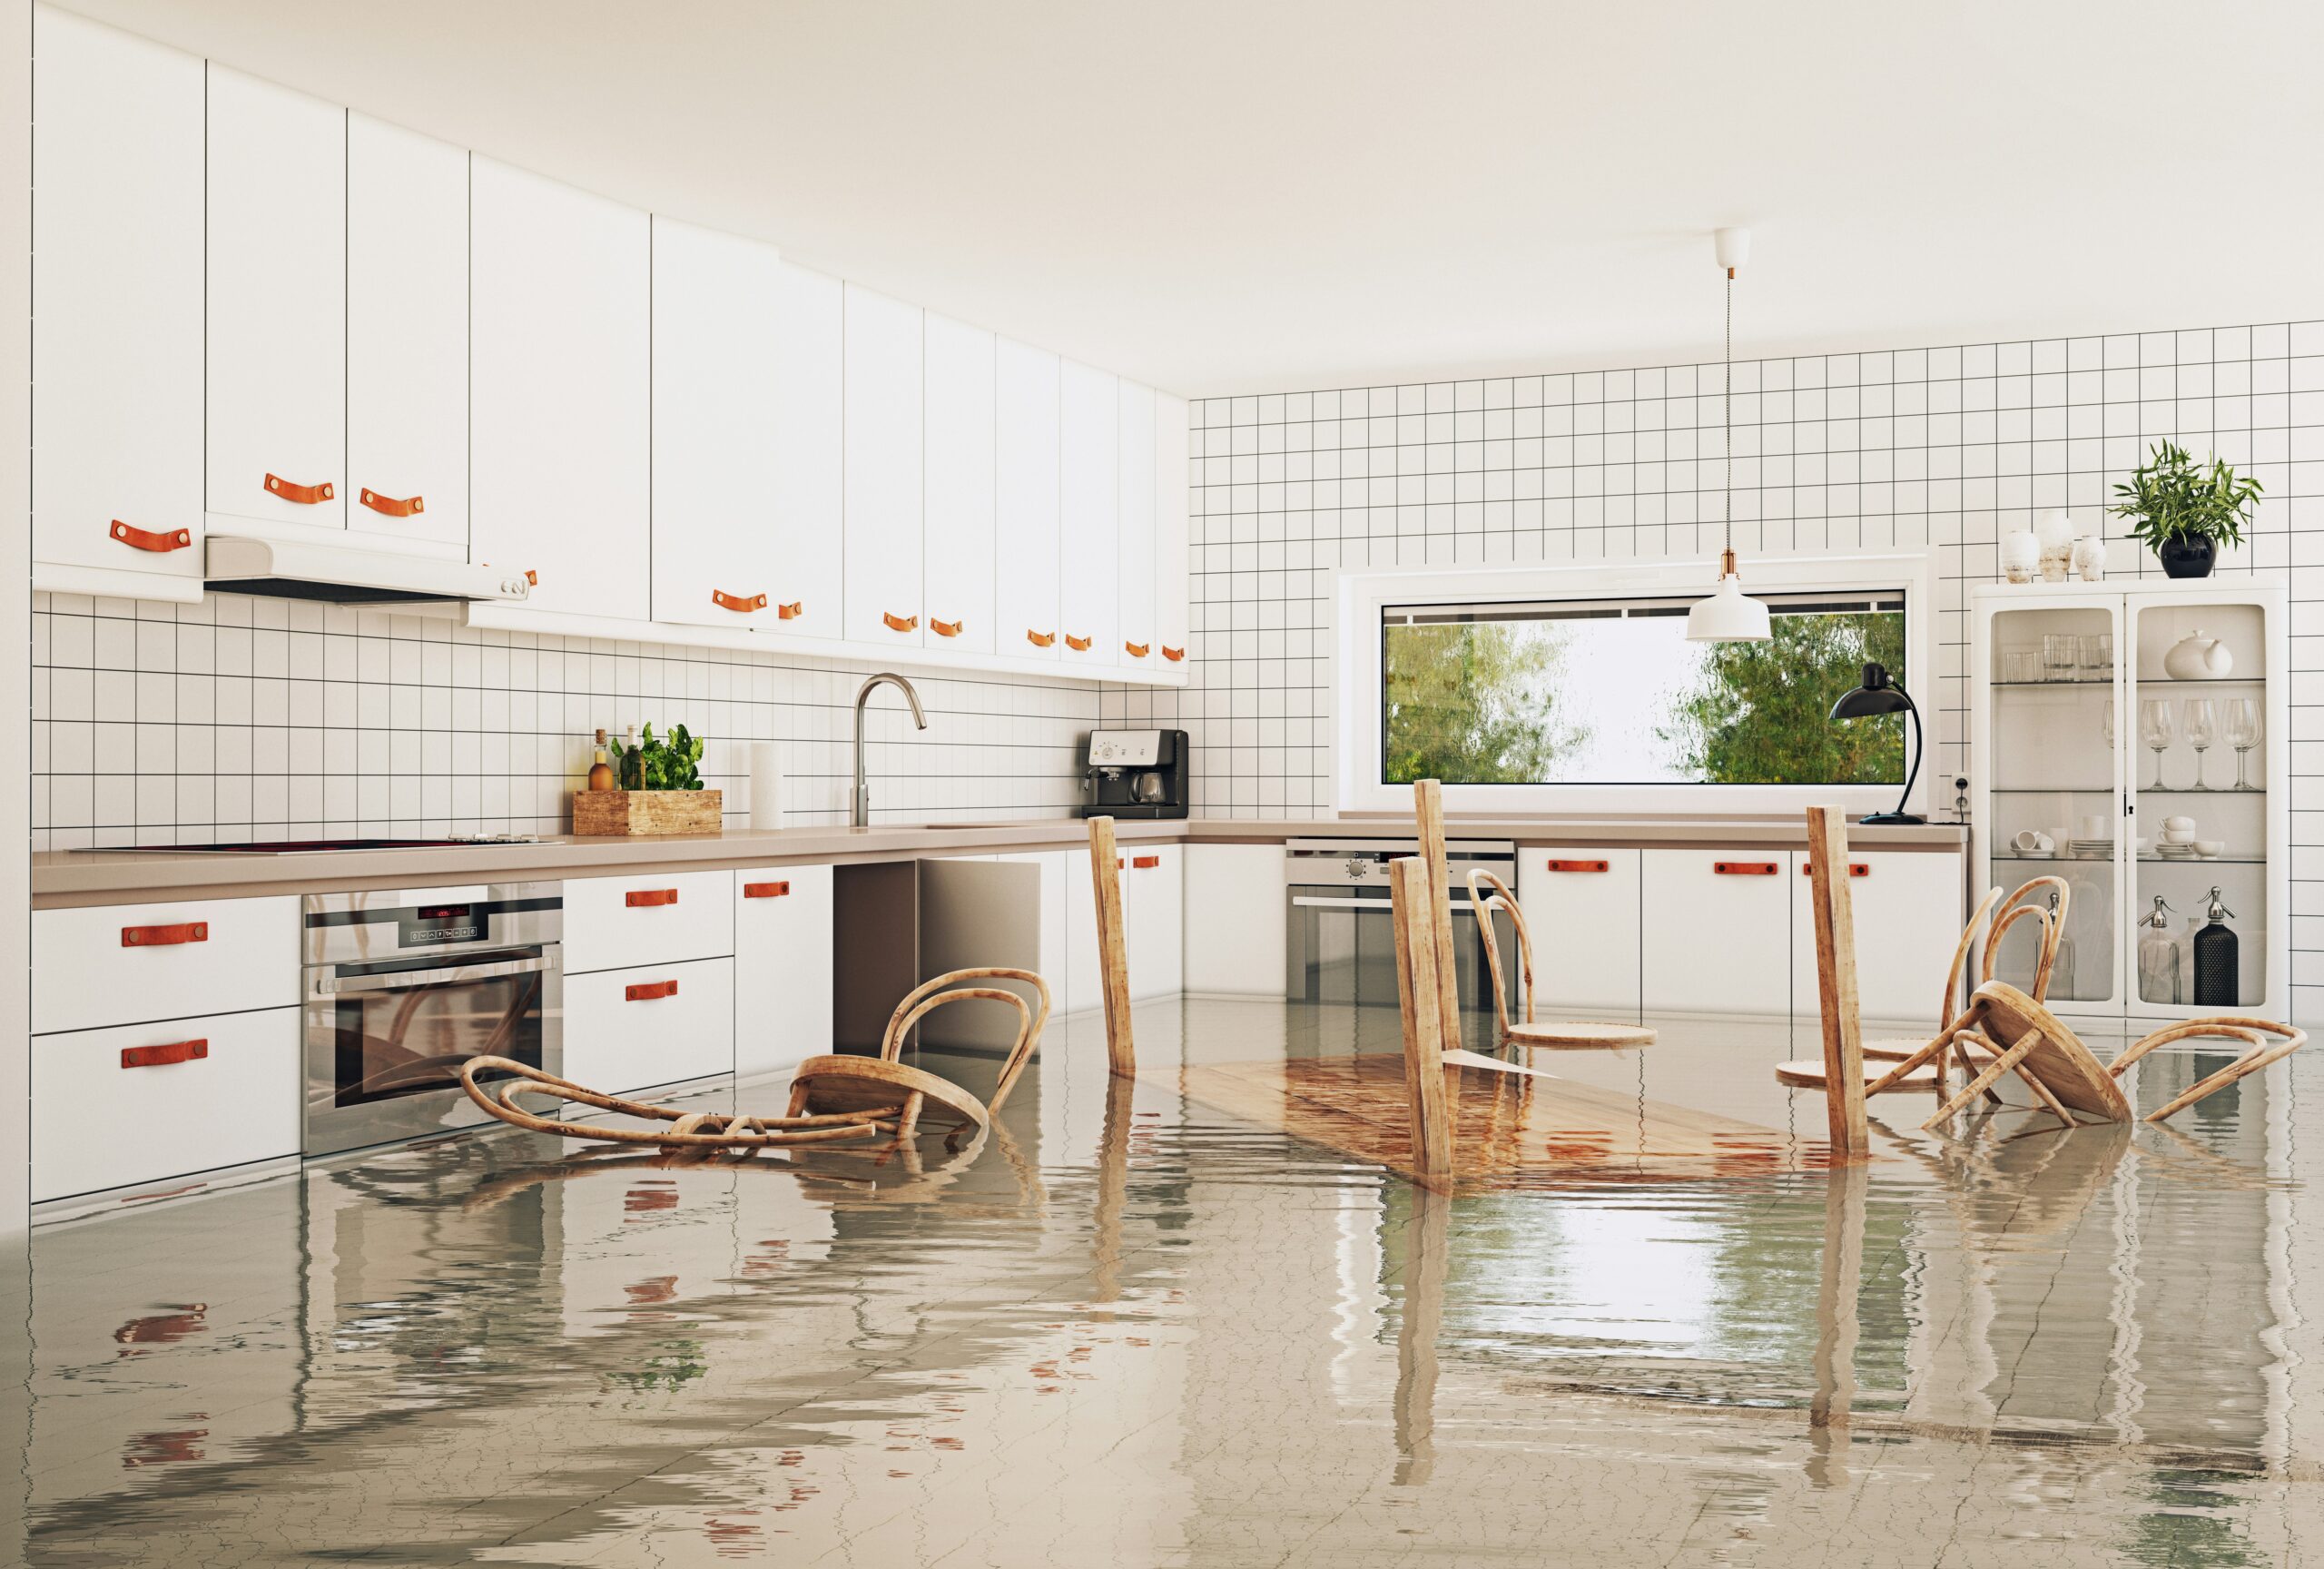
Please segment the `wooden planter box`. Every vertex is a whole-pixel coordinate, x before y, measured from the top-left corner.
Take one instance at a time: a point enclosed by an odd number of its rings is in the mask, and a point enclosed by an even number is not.
[[[573,832],[576,836],[715,834],[722,831],[723,792],[715,788],[697,791],[667,790],[576,792],[573,795]]]

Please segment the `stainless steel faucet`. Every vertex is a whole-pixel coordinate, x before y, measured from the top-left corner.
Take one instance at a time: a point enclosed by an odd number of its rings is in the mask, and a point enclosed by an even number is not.
[[[853,742],[853,785],[851,796],[852,824],[858,827],[868,826],[869,799],[864,764],[864,726],[866,704],[875,688],[884,683],[897,686],[909,701],[917,729],[927,729],[927,720],[920,697],[910,681],[899,674],[882,671],[869,677],[860,690],[855,703]]]

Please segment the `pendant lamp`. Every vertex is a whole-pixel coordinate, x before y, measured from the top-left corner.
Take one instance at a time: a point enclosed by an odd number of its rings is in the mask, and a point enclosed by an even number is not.
[[[1742,593],[1733,544],[1731,484],[1731,452],[1732,287],[1737,270],[1748,259],[1749,230],[1730,227],[1715,232],[1716,260],[1726,272],[1726,340],[1722,384],[1723,466],[1722,491],[1725,539],[1718,584],[1713,596],[1694,605],[1688,615],[1688,640],[1708,642],[1765,642],[1771,638],[1770,616],[1767,605]]]

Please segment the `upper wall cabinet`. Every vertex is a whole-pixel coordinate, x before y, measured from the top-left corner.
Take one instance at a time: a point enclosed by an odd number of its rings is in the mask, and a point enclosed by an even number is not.
[[[772,591],[778,630],[790,635],[837,639],[842,633],[844,333],[844,291],[839,280],[786,263],[780,265],[776,304],[775,418],[771,451],[773,493],[775,498],[776,582]]]
[[[1123,666],[1141,669],[1161,663],[1156,646],[1156,596],[1155,395],[1150,389],[1124,380],[1118,386],[1118,580],[1120,646],[1116,650]]]
[[[213,64],[208,79],[207,303],[207,509],[222,529],[253,522],[265,528],[342,530],[345,526],[347,192],[346,110]]]
[[[650,465],[649,220],[642,212],[479,156],[472,158],[472,556],[475,560],[539,576],[527,606],[535,611],[645,621],[648,617]]]
[[[1059,632],[1059,359],[1055,355],[1003,338],[996,342],[995,603],[996,653],[1055,660],[1064,652]]]
[[[923,589],[927,646],[985,654],[995,650],[994,587],[995,561],[995,337],[931,312],[925,318]]]
[[[845,288],[844,381],[844,636],[852,642],[916,646],[922,641],[922,312],[919,308],[849,284]]]
[[[657,217],[653,222],[653,459],[654,619],[736,627],[779,626],[783,582],[776,493],[770,481],[771,447],[778,421],[780,261],[772,246]]]
[[[1069,667],[1118,666],[1122,663],[1119,632],[1118,443],[1119,438],[1118,378],[1068,360],[1062,362],[1060,373],[1060,613],[1064,663]]]
[[[34,162],[33,353],[39,372],[33,391],[34,583],[37,587],[184,600],[201,598],[203,485],[203,264],[199,244],[203,217],[204,64],[199,59],[41,5],[34,10],[37,71]]]
[[[347,123],[347,232],[355,239],[347,254],[347,518],[351,542],[364,548],[465,558],[468,545],[469,170],[465,150],[352,113]]]
[[[1186,400],[1164,394],[1155,395],[1156,522],[1155,620],[1156,655],[1161,669],[1185,668],[1190,630],[1189,598],[1192,564],[1188,511],[1190,490],[1188,406]]]

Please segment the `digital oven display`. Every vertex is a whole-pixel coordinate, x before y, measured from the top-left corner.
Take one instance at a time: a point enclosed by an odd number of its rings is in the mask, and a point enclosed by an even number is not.
[[[489,913],[469,903],[419,907],[401,913],[398,918],[399,946],[405,949],[481,941],[488,936]]]

